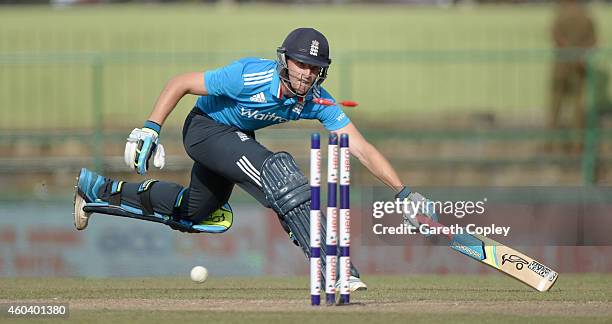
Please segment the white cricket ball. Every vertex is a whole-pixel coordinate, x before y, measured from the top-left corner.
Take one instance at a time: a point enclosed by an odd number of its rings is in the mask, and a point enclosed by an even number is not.
[[[208,276],[208,271],[205,267],[201,266],[196,266],[194,267],[193,267],[190,273],[190,276],[193,282],[201,283],[205,282]]]

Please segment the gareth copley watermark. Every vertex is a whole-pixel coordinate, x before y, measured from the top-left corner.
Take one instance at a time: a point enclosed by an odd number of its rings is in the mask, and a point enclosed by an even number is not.
[[[477,234],[486,236],[491,235],[499,235],[508,236],[510,230],[510,226],[498,226],[494,224],[484,226],[480,226],[475,224],[442,226],[431,226],[427,224],[420,224],[416,219],[417,214],[429,215],[436,214],[438,215],[443,214],[452,215],[458,218],[462,218],[468,215],[481,215],[485,213],[485,206],[487,198],[475,201],[431,201],[419,195],[417,199],[397,199],[393,201],[374,201],[372,204],[372,215],[374,219],[380,219],[387,215],[394,214],[392,215],[402,214],[402,224],[391,226],[383,224],[374,224],[372,228],[373,233],[377,235],[408,235],[415,234],[436,235],[440,234],[445,235]]]
[[[387,214],[405,214],[406,216],[413,217],[418,213],[423,213],[434,212],[438,214],[451,214],[458,218],[462,218],[467,215],[474,214],[482,215],[485,211],[485,205],[487,198],[477,201],[439,201],[423,200],[417,201],[406,199],[398,199],[391,201],[374,201],[372,205],[373,215],[374,218],[381,218]]]
[[[479,226],[475,224],[468,224],[467,226],[463,227],[459,225],[452,225],[441,227],[430,226],[426,224],[422,224],[417,227],[409,224],[404,223],[397,226],[388,226],[381,224],[374,224],[372,230],[375,235],[408,235],[415,234],[436,235],[440,234],[447,235],[476,234],[485,236],[492,235],[499,235],[508,236],[510,230],[510,226],[498,226],[494,224],[487,226]]]

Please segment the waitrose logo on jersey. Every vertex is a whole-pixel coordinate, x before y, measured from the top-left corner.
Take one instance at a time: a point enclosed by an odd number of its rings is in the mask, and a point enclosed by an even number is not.
[[[288,121],[288,119],[276,115],[274,112],[270,113],[265,113],[261,112],[258,110],[254,110],[242,108],[241,109],[240,115],[246,117],[250,119],[265,121],[273,121],[279,123],[283,123]]]

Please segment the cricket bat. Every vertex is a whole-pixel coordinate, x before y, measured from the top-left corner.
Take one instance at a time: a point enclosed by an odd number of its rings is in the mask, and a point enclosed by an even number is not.
[[[558,273],[550,268],[522,253],[481,235],[473,234],[445,234],[450,240],[449,246],[456,251],[488,265],[517,280],[541,292],[548,291],[554,284],[558,277]],[[417,215],[417,220],[422,224],[426,224],[432,227],[445,228],[446,226],[436,222],[430,218],[423,215]]]

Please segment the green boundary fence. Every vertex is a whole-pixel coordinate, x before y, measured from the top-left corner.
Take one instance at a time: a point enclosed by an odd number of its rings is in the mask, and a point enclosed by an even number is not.
[[[216,62],[228,61],[227,57],[239,57],[239,53],[216,52],[200,53],[149,53],[143,52],[121,53],[92,53],[0,53],[0,66],[23,65],[68,64],[87,64],[90,68],[91,114],[90,129],[75,129],[60,131],[35,129],[14,131],[10,130],[0,130],[0,140],[29,139],[36,141],[47,141],[70,137],[85,138],[93,145],[92,158],[96,169],[102,169],[103,154],[102,149],[104,140],[115,136],[104,127],[105,69],[110,65],[150,62],[168,63],[182,60]],[[612,62],[612,49],[600,49],[587,54],[587,127],[583,135],[575,131],[561,130],[533,129],[517,131],[505,129],[480,130],[476,129],[438,130],[433,129],[397,132],[391,136],[400,139],[414,139],[434,141],[476,140],[483,141],[495,140],[518,141],[537,138],[551,140],[566,141],[584,136],[584,150],[581,163],[583,184],[594,184],[598,158],[597,148],[601,138],[608,139],[612,137],[612,130],[600,129],[596,102],[597,94],[597,75],[594,71],[599,62],[604,61],[608,63]],[[525,50],[408,51],[362,52],[341,53],[335,55],[339,78],[338,98],[353,98],[356,80],[354,76],[355,68],[361,64],[383,61],[387,63],[400,62],[422,63],[431,62],[471,63],[490,62],[549,62],[555,53],[550,50],[529,50]],[[372,136],[389,138],[390,134],[373,132]],[[265,53],[249,53],[256,55]]]

